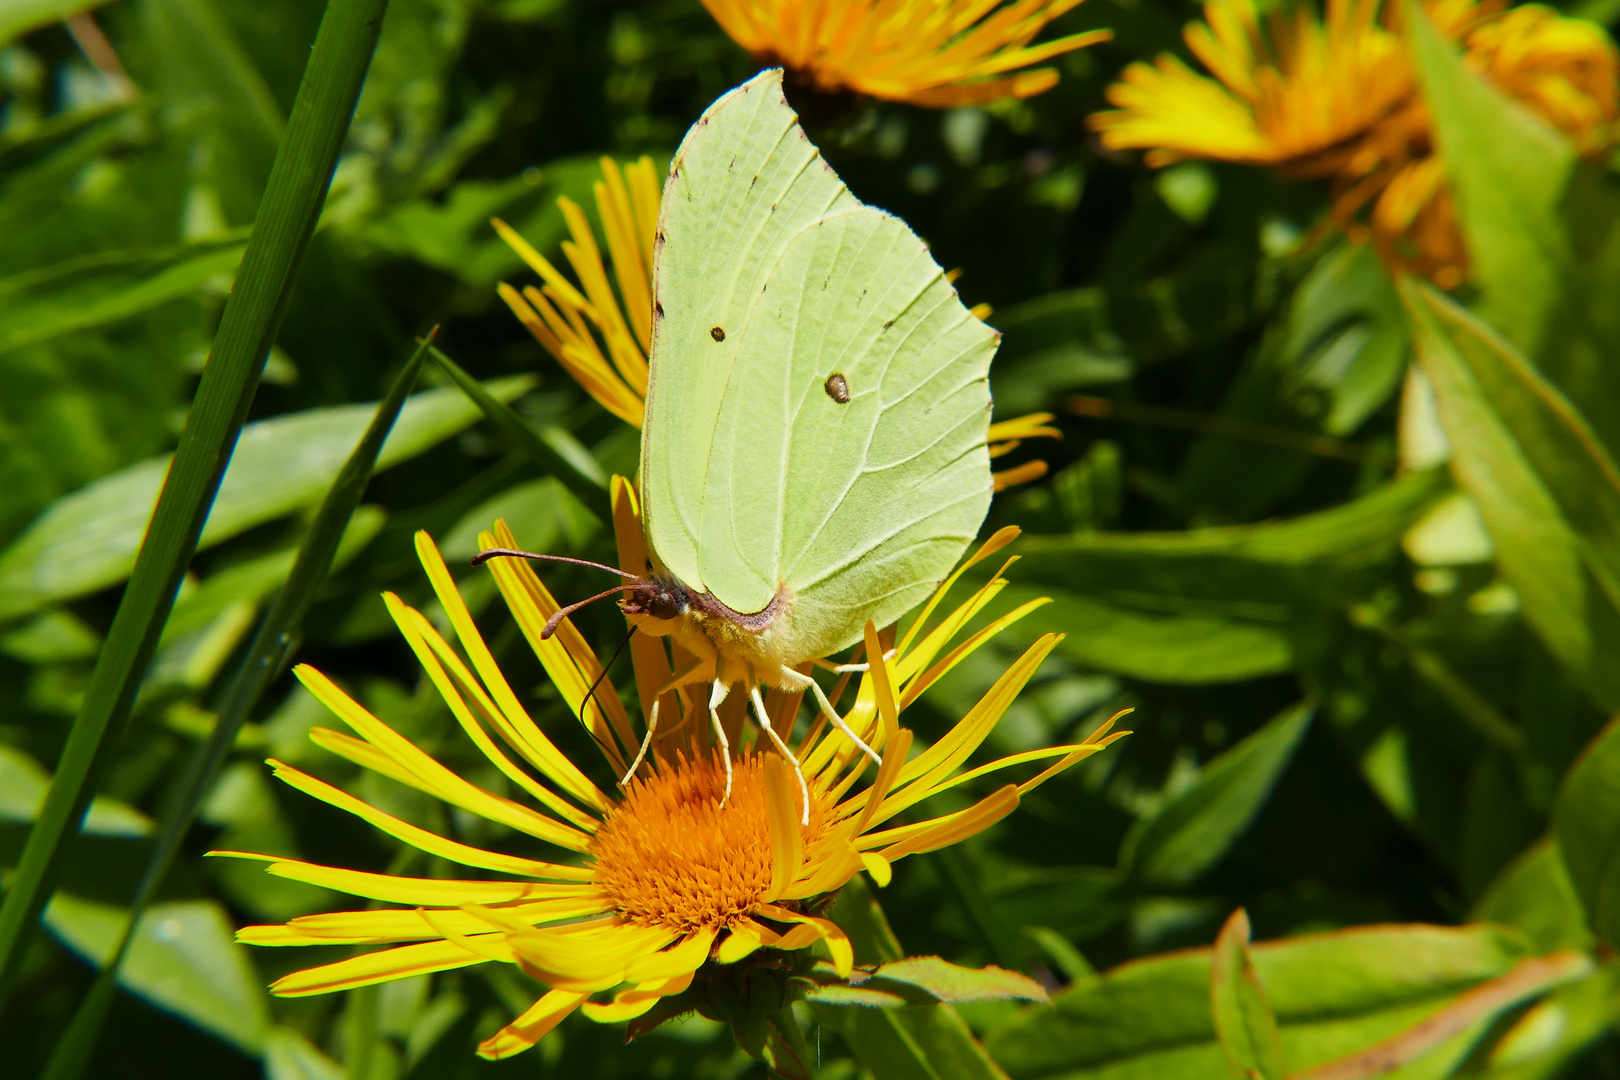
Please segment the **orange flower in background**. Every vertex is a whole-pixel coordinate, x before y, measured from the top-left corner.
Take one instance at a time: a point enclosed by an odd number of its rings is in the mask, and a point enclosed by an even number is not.
[[[1606,31],[1592,23],[1564,17],[1551,8],[1535,4],[1516,8],[1471,30],[1467,38],[1466,63],[1508,94],[1521,101],[1570,138],[1579,154],[1587,156],[1607,151],[1615,145],[1617,119],[1620,115],[1620,58]]]
[[[791,74],[827,93],[852,92],[887,100],[934,108],[982,104],[1008,98],[1029,98],[1056,86],[1059,74],[1051,68],[1030,68],[1064,53],[1110,39],[1106,30],[1069,35],[1040,45],[1029,44],[1049,23],[1077,6],[1082,0],[1019,0],[998,6],[999,0],[703,0],[706,7],[730,37],[765,65],[782,65]]]
[[[468,739],[505,779],[505,794],[460,776],[369,712],[318,671],[301,665],[297,676],[353,733],[315,728],[311,739],[343,758],[508,830],[548,860],[479,847],[413,825],[297,768],[271,761],[279,779],[434,857],[494,876],[456,879],[369,873],[250,853],[214,853],[266,861],[269,873],[394,906],[318,914],[240,931],[239,940],[263,946],[378,946],[376,950],[289,974],[272,985],[277,995],[305,997],[490,962],[514,964],[546,988],[530,1008],[480,1045],[481,1055],[498,1059],[526,1050],[576,1010],[601,1023],[630,1019],[687,990],[701,968],[739,964],[762,950],[791,953],[818,945],[843,977],[851,972],[852,950],[844,931],[821,914],[833,894],[861,871],[883,886],[895,861],[971,838],[1013,811],[1024,793],[1122,737],[1110,720],[1079,743],[1024,752],[962,770],[1060,637],[1039,637],[941,739],[923,748],[900,718],[925,690],[995,635],[1047,601],[1031,601],[957,642],[965,627],[1007,584],[998,574],[942,619],[933,617],[964,569],[1010,543],[1017,530],[998,532],[936,592],[892,649],[868,624],[868,665],[844,720],[884,758],[873,774],[866,754],[819,718],[800,732],[798,696],[772,691],[766,709],[780,738],[794,741],[800,773],[763,738],[734,757],[730,798],[723,798],[727,770],[712,742],[704,701],[677,690],[661,701],[683,721],[660,729],[644,765],[635,757],[640,740],[614,686],[580,633],[565,619],[548,640],[539,632],[558,606],[529,563],[497,559],[487,564],[507,605],[560,695],[602,751],[601,774],[619,778],[640,764],[624,785],[599,785],[540,730],[503,675],[430,537],[419,533],[416,548],[460,650],[423,614],[389,593],[387,608]],[[678,656],[663,638],[637,637],[631,649],[644,723]],[[927,799],[990,773],[1047,761],[1034,776],[937,816],[916,812]],[[645,557],[634,490],[616,477],[613,502],[622,565],[643,566]],[[745,694],[721,710],[733,746],[743,745]],[[481,545],[517,546],[504,522]],[[837,703],[853,673],[846,671],[831,697]]]
[[[1252,0],[1207,0],[1204,23],[1190,23],[1184,33],[1189,47],[1215,79],[1199,74],[1172,56],[1130,65],[1107,94],[1116,109],[1093,115],[1091,125],[1110,149],[1145,149],[1150,166],[1198,158],[1270,167],[1289,179],[1331,179],[1334,217],[1353,234],[1368,233],[1386,261],[1451,288],[1466,279],[1467,261],[1452,193],[1434,143],[1432,124],[1404,38],[1378,0],[1329,0],[1325,21],[1302,8],[1261,20]],[[1501,12],[1499,4],[1472,0],[1431,0],[1424,9],[1442,33],[1463,45],[1465,63],[1570,136],[1581,154],[1599,154],[1615,146],[1619,66],[1614,46],[1600,28],[1535,4]]]
[[[1303,9],[1274,15],[1263,29],[1253,0],[1211,0],[1205,5],[1206,23],[1190,23],[1184,34],[1190,50],[1220,81],[1198,74],[1172,55],[1162,55],[1155,64],[1132,63],[1107,95],[1119,110],[1096,114],[1090,123],[1110,149],[1148,149],[1147,163],[1158,166],[1189,158],[1207,158],[1312,171],[1313,160],[1367,130],[1405,100],[1412,91],[1412,76],[1399,38],[1377,23],[1378,0],[1331,0],[1325,24]]]
[[[521,290],[502,282],[497,292],[532,335],[597,403],[638,429],[642,423],[651,347],[653,258],[660,191],[656,168],[650,156],[622,168],[610,158],[602,158],[603,179],[594,185],[595,200],[605,236],[615,290],[590,222],[579,205],[564,196],[557,201],[572,234],[562,245],[577,285],[501,219],[491,222],[500,236],[542,280]],[[987,438],[993,458],[1011,451],[1027,438],[1062,436],[1050,423],[1053,414],[1039,413],[990,425]],[[1045,461],[1034,460],[992,475],[996,491],[1040,478],[1049,470]],[[981,321],[990,317],[991,306],[980,303],[969,310]],[[960,270],[946,275],[954,283]]]

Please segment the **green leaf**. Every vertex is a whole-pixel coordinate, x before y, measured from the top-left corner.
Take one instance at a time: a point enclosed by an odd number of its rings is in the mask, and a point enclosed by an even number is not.
[[[992,966],[975,969],[952,964],[936,956],[914,956],[880,965],[873,974],[872,979],[904,984],[924,991],[939,1001],[960,1002],[1013,999],[1033,1001],[1047,1001],[1046,991],[1035,981],[1019,973]]]
[[[176,901],[153,905],[142,917],[119,976],[119,984],[129,992],[166,1011],[171,1012],[255,1056],[263,1049],[269,1016],[267,996],[243,946],[234,943],[232,926],[221,907],[212,901]],[[115,948],[125,924],[126,910],[58,893],[43,915],[45,924],[65,946],[99,968]]]
[[[1401,925],[1363,927],[1267,942],[1251,948],[1254,969],[1279,1023],[1284,1056],[1294,1070],[1307,1070],[1364,1049],[1412,1027],[1467,989],[1507,973],[1526,955],[1523,940],[1499,927],[1479,926],[1460,928]],[[1055,996],[1053,1008],[1028,1008],[989,1034],[986,1041],[994,1060],[1015,1080],[1205,1080],[1228,1073],[1210,1010],[1211,952],[1199,950],[1137,960]],[[1456,1061],[1472,1041],[1467,1033],[1436,1052],[1438,1062]]]
[[[1290,294],[1284,313],[1274,320],[1233,381],[1216,414],[1203,419],[1209,426],[1189,450],[1176,478],[1178,504],[1196,516],[1245,521],[1263,517],[1321,461],[1315,448],[1354,433],[1397,389],[1408,360],[1409,340],[1399,298],[1371,246],[1341,242],[1316,261]]]
[[[293,568],[299,548],[289,547],[235,564],[208,576],[176,603],[160,640],[160,648],[178,636],[203,628],[228,607],[241,603],[255,604],[286,581]],[[333,569],[341,568],[361,552],[380,530],[387,515],[378,507],[361,507],[352,516],[333,561]]]
[[[290,1028],[278,1026],[271,1028],[265,1041],[264,1059],[266,1080],[346,1080],[347,1074],[341,1065],[315,1047],[305,1036]]]
[[[0,555],[0,619],[26,614],[48,604],[114,585],[128,575],[171,459],[164,457],[143,462],[92,484],[56,502]],[[218,543],[255,526],[311,505],[325,493],[377,410],[375,403],[310,410],[246,425],[199,541],[200,548]],[[406,404],[377,461],[379,470],[410,459],[476,422],[481,412],[457,389],[445,388],[417,394]],[[493,382],[488,391],[497,401],[514,399],[533,386],[532,377],[518,376]]]
[[[441,553],[450,561],[469,559],[479,551],[478,533],[489,529],[496,520],[504,519],[525,550],[541,552],[577,551],[603,524],[552,476],[522,483],[498,493],[462,515],[440,542]]]
[[[1572,671],[1602,709],[1620,708],[1620,668],[1611,661],[1620,649],[1620,470],[1575,408],[1509,343],[1470,313],[1427,286],[1407,284],[1404,295],[1415,325],[1419,361],[1434,387],[1442,422],[1453,447],[1451,467],[1459,485],[1473,498],[1495,543],[1500,569],[1521,598],[1525,615],[1554,655]]]
[[[1605,1036],[1620,1019],[1620,967],[1610,964],[1585,978],[1557,989],[1522,1014],[1496,1041],[1478,1072],[1467,1075],[1485,1080],[1552,1080],[1556,1077],[1573,1075],[1566,1068],[1595,1042]]]
[[[1298,624],[1339,609],[1395,556],[1402,535],[1449,486],[1442,472],[1411,473],[1346,505],[1280,522],[1160,533],[1082,533],[1021,538],[1016,549],[1022,558],[1011,584],[988,610],[997,615],[1036,597],[1050,596],[1054,602],[1030,614],[1006,632],[1015,640],[1028,640],[1047,631],[1067,632],[1059,652],[1089,666],[1155,682],[1199,684],[1240,680],[1287,670],[1295,663],[1294,637]]]
[[[1464,65],[1455,47],[1441,36],[1425,13],[1413,12],[1410,34],[1425,99],[1433,117],[1440,154],[1456,198],[1458,216],[1466,241],[1473,276],[1483,295],[1482,313],[1525,353],[1535,356],[1568,292],[1573,261],[1568,235],[1558,212],[1577,158],[1568,140],[1521,104],[1505,96]]]
[[[44,801],[50,784],[50,774],[34,758],[14,747],[0,745],[0,820],[26,822],[35,820]],[[147,815],[127,803],[109,796],[99,795],[91,803],[81,824],[81,832],[91,835],[122,837],[144,837],[153,834],[153,822]]]
[[[1247,913],[1240,907],[1229,918],[1218,936],[1212,953],[1210,993],[1212,1017],[1218,1041],[1230,1067],[1238,1080],[1284,1080],[1285,1073],[1278,1027],[1254,969],[1249,946],[1251,931]]]
[[[1140,886],[1183,885],[1217,862],[1250,825],[1277,782],[1314,715],[1312,706],[1301,704],[1289,708],[1259,730],[1210,762],[1194,781],[1151,816],[1137,822],[1122,844],[1121,861],[1132,882]]]
[[[969,968],[950,963],[937,956],[918,956],[905,958],[877,966],[874,970],[858,969],[847,979],[821,986],[807,994],[806,1000],[823,1003],[890,1007],[944,1002],[953,1003],[1005,1000],[1045,1001],[1049,998],[1041,985],[1024,975],[997,967]]]
[[[1620,941],[1620,717],[1610,721],[1584,751],[1567,774],[1552,811],[1552,833],[1558,853],[1597,937],[1611,943]]]
[[[1033,599],[1050,598],[1052,602],[1023,617],[1009,633],[1009,640],[1026,640],[1051,631],[1068,634],[1057,648],[1058,653],[1087,666],[1153,682],[1196,685],[1236,681],[1284,672],[1294,665],[1293,647],[1285,627],[1195,614],[1156,614],[1114,605],[1056,587],[1013,584],[1002,590],[993,609],[996,615]]]
[[[64,20],[81,11],[93,9],[106,0],[5,0],[0,6],[0,46],[4,46],[22,34],[50,23]]]
[[[110,762],[108,747],[115,746],[235,447],[266,358],[274,342],[318,219],[375,42],[386,0],[332,0],[326,10],[240,266],[176,452],[107,639],[68,737],[49,793],[0,906],[0,995],[8,989],[25,938],[46,902],[66,837],[88,804]]]
[[[239,235],[220,240],[153,251],[114,252],[73,259],[39,270],[0,279],[0,306],[7,314],[0,331],[0,352],[48,341],[54,337],[123,319],[197,292],[212,280],[228,276],[239,264],[244,247]]]
[[[991,375],[998,415],[1009,416],[1049,406],[1055,394],[1088,386],[1125,381],[1137,365],[1159,360],[1248,325],[1257,315],[1255,266],[1245,260],[1210,258],[1172,274],[1114,288],[1091,286],[1049,294],[996,312],[992,322],[1006,334]]]
[[[1549,841],[1542,841],[1535,844],[1502,871],[1484,892],[1472,914],[1474,919],[1500,923],[1522,931],[1538,948],[1548,951],[1564,948],[1589,949],[1594,940],[1587,924],[1585,911],[1570,879],[1557,845]]]
[[[819,1022],[839,1033],[865,1068],[884,1080],[1005,1080],[960,1017],[947,1003],[897,1008],[873,1008],[850,1005],[813,1005]],[[845,886],[829,915],[849,935],[858,964],[883,964],[901,961],[904,955],[881,909],[859,876]]]

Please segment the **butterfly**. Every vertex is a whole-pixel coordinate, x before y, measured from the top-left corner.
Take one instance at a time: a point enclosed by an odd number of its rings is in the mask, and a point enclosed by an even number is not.
[[[924,600],[962,555],[985,519],[993,492],[987,438],[991,409],[987,372],[1000,335],[969,312],[926,246],[901,219],[858,201],[810,142],[784,96],[780,69],[764,72],[719,98],[690,129],[673,158],[660,204],[655,245],[653,332],[639,474],[643,526],[652,565],[643,577],[601,566],[632,581],[558,612],[549,627],[585,603],[628,589],[621,606],[637,632],[671,636],[695,658],[657,692],[709,683],[708,711],[730,779],[729,747],[717,708],[737,686],[751,696],[760,728],[797,768],[797,762],[767,718],[760,687],[812,693],[822,714],[875,761],[878,757],[846,724],[815,681],[796,669],[861,641],[867,622],[886,627]],[[654,705],[646,738],[625,780],[639,768],[658,724]],[[502,548],[479,556],[530,554]]]

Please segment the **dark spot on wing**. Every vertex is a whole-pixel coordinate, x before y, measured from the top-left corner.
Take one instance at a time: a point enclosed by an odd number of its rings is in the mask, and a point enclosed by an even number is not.
[[[824,390],[833,401],[839,404],[847,404],[850,400],[850,393],[845,375],[836,371],[828,377],[824,384]]]
[[[655,299],[654,307],[655,315],[656,317],[660,318],[664,317],[664,310],[660,301]]]
[[[726,337],[724,329],[720,326],[713,326],[710,331],[710,336],[717,342],[723,342]]]

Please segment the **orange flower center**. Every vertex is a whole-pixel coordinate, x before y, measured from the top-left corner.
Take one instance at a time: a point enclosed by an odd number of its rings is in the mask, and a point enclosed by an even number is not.
[[[765,896],[772,878],[772,849],[763,758],[749,753],[733,760],[733,791],[723,807],[725,777],[724,764],[707,755],[689,763],[684,757],[644,769],[605,819],[592,842],[596,879],[621,917],[633,923],[687,932],[706,927],[717,928],[735,924]],[[810,823],[802,829],[805,853],[819,847],[832,806],[812,787]],[[796,816],[800,807],[798,790],[792,791]]]

